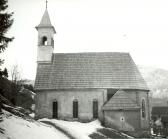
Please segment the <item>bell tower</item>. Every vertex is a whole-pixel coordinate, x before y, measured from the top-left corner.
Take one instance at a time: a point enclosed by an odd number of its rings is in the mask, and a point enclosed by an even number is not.
[[[54,49],[54,35],[56,32],[54,26],[52,26],[49,15],[47,9],[47,0],[46,2],[46,9],[43,15],[40,23],[36,28],[38,32],[38,41],[37,58],[37,63],[50,63],[52,61],[52,57]]]

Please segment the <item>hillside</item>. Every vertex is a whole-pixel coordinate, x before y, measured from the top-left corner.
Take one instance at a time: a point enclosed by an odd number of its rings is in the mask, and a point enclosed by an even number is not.
[[[157,68],[145,67],[140,66],[139,69],[141,73],[148,85],[150,89],[151,89],[153,93],[153,97],[160,98],[162,98],[167,97],[168,99],[168,71],[166,70],[161,69]]]
[[[8,112],[4,110],[3,109],[3,114],[0,115],[0,139],[48,139],[46,138],[53,139],[60,138],[64,139],[68,139],[65,135],[51,126],[49,126],[40,122],[35,121],[30,119],[25,119],[12,114],[13,113]]]
[[[167,105],[168,97],[168,70],[165,70],[157,68],[149,67],[139,66],[139,69],[142,75],[147,83],[148,87],[150,88],[152,97],[153,99],[152,103],[155,105]]]

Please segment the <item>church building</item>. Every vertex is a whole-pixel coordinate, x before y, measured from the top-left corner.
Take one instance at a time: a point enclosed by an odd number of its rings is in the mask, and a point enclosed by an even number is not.
[[[36,98],[36,103],[35,118],[53,118],[65,120],[86,122],[98,119],[106,126],[120,130],[130,131],[139,130],[147,130],[149,127],[149,121],[150,117],[149,110],[149,90],[135,63],[134,62],[129,53],[115,52],[95,52],[73,53],[54,53],[54,35],[56,31],[54,27],[51,23],[47,8],[46,9],[40,23],[36,28],[38,32],[37,61],[37,70],[35,82]]]

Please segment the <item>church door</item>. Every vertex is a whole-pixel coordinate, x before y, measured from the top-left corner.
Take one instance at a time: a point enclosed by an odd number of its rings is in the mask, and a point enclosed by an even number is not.
[[[95,100],[93,102],[93,118],[98,118],[98,102],[99,101]]]
[[[53,101],[53,118],[58,118],[58,104],[56,100],[54,103]]]

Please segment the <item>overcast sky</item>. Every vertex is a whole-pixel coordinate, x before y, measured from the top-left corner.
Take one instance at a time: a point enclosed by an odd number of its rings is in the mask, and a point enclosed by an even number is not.
[[[166,69],[168,69],[168,0],[48,0],[48,10],[52,24],[55,28],[57,33],[54,38],[55,42],[55,53],[84,52],[129,52],[137,65],[151,66]],[[13,65],[18,64],[22,73],[22,78],[34,79],[36,70],[37,44],[37,32],[35,28],[39,23],[45,10],[45,0],[9,0],[9,10],[14,12],[14,23],[7,36],[14,36],[15,38],[13,42],[9,46],[3,55],[5,59],[5,66],[9,68]]]

